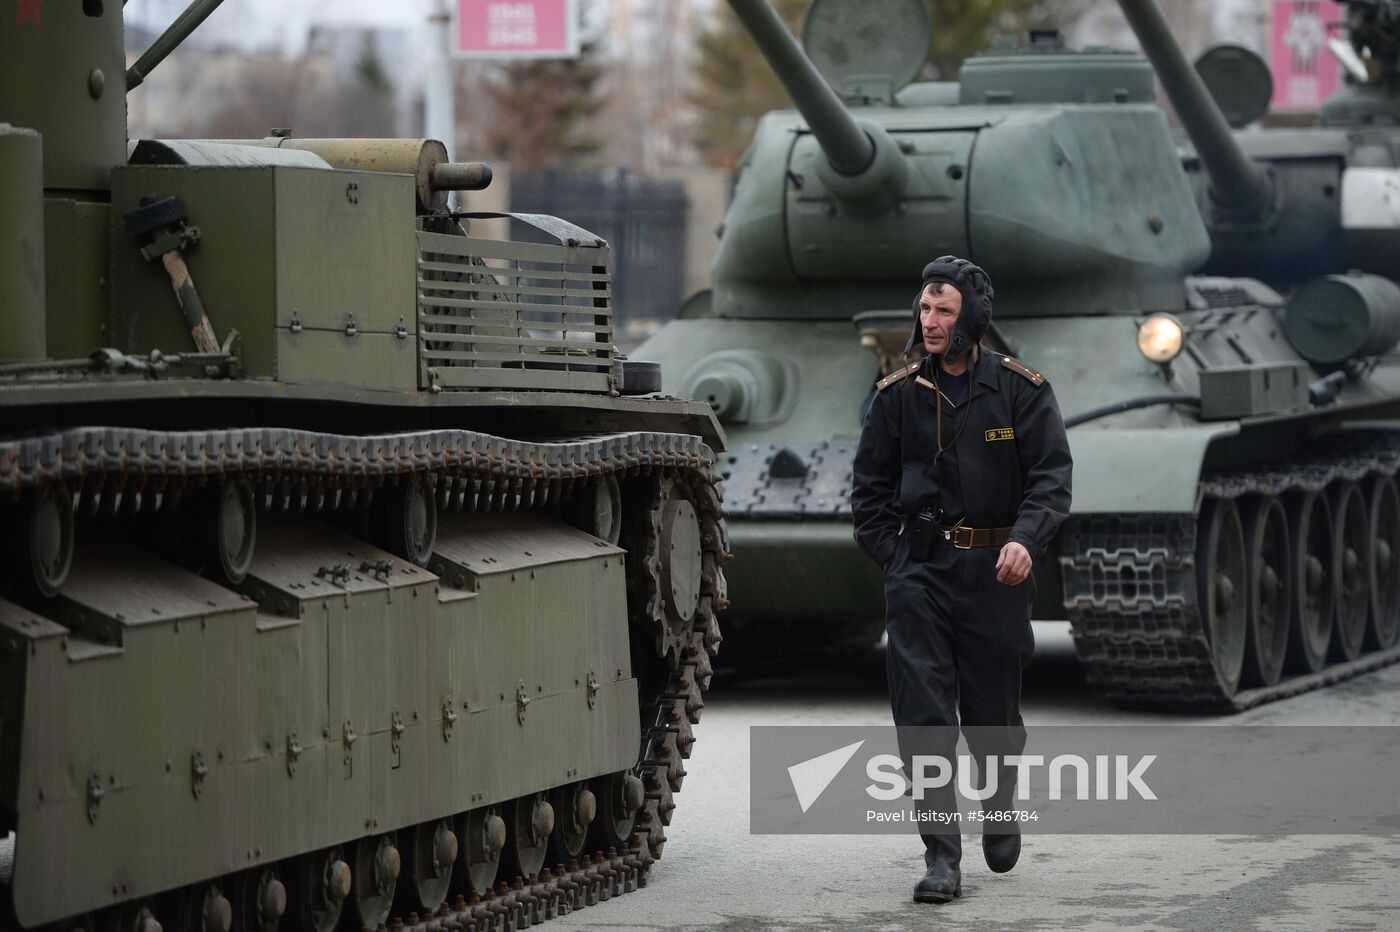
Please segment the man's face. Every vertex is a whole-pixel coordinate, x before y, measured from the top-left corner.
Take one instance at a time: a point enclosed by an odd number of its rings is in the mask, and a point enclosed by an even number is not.
[[[926,286],[920,297],[920,319],[924,346],[930,355],[941,355],[947,350],[962,307],[962,296],[958,289],[945,283],[935,282]]]

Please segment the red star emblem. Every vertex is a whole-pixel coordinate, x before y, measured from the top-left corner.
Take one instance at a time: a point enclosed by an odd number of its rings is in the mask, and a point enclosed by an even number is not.
[[[16,13],[16,23],[21,24],[31,20],[37,26],[41,24],[41,5],[44,0],[17,0]]]

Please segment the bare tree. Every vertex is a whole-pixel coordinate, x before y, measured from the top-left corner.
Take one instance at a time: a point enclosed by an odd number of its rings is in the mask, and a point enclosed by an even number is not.
[[[487,152],[509,159],[515,171],[530,172],[557,162],[576,166],[600,151],[601,143],[592,120],[602,106],[598,87],[604,71],[595,45],[585,45],[577,59],[513,61],[500,66],[496,74],[484,84],[484,95],[493,103],[494,116],[482,135]]]

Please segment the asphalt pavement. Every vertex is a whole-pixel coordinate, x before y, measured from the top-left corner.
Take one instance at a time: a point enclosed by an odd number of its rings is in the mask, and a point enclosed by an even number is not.
[[[1400,929],[1400,836],[1028,835],[1020,863],[1012,873],[995,876],[982,863],[978,837],[964,837],[963,896],[949,905],[922,905],[911,902],[912,887],[922,873],[922,846],[915,836],[763,836],[749,832],[749,726],[777,724],[888,725],[882,654],[870,650],[776,664],[724,681],[722,668],[708,697],[664,852],[644,890],[558,920],[551,928],[651,930],[895,930],[951,927],[970,929]],[[1027,724],[1167,722],[1193,724],[1400,724],[1400,665],[1233,716],[1191,716],[1127,712],[1096,699],[1085,684],[1066,625],[1037,625],[1037,656],[1027,674],[1024,704]]]

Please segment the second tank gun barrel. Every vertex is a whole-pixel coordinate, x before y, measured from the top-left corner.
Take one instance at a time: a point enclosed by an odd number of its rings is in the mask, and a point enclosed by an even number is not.
[[[870,167],[875,157],[875,144],[848,111],[843,103],[796,42],[768,0],[729,0],[730,5],[779,78],[816,137],[833,168],[845,175],[857,175]]]
[[[1271,197],[1269,180],[1265,171],[1245,154],[1234,138],[1226,119],[1172,33],[1158,0],[1119,0],[1123,12],[1148,57],[1192,142],[1209,177],[1212,198],[1223,207],[1243,211],[1264,211]]]

